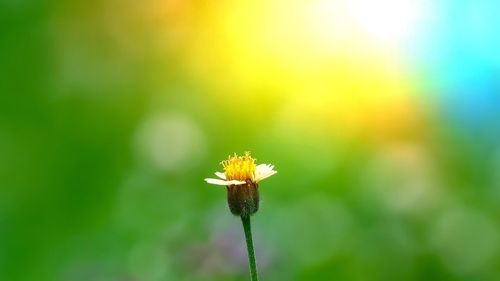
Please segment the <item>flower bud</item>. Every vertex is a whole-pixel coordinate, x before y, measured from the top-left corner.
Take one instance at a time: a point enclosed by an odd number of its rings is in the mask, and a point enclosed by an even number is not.
[[[231,185],[227,186],[227,197],[229,208],[232,213],[237,216],[248,217],[252,215],[258,211],[259,205],[259,199],[258,184],[248,180],[246,184],[236,185]]]

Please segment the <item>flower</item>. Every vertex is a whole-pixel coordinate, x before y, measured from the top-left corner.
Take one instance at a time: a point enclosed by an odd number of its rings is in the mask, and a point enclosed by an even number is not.
[[[224,173],[219,172],[215,172],[215,175],[221,179],[207,178],[204,180],[210,184],[226,186],[235,185],[242,185],[248,183],[248,182],[257,183],[277,173],[274,169],[274,165],[266,164],[255,165],[255,159],[251,157],[250,152],[246,152],[244,156],[239,156],[235,154],[234,156],[229,156],[228,160],[223,160],[221,163],[224,169]]]
[[[228,204],[232,213],[241,216],[249,216],[253,214],[258,210],[259,202],[258,183],[263,180],[277,173],[274,169],[274,165],[266,164],[255,165],[255,158],[252,158],[250,152],[246,152],[244,156],[239,156],[235,154],[227,159],[221,162],[224,172],[216,172],[215,175],[221,179],[207,178],[204,180],[210,184],[226,186],[228,193]]]

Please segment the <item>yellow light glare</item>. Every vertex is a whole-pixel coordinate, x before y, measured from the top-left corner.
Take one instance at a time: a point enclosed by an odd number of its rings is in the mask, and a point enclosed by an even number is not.
[[[342,68],[351,67],[359,61],[357,57],[362,56],[369,59],[363,61],[371,65],[380,63],[388,65],[400,63],[398,53],[403,42],[416,32],[422,14],[423,0],[264,0],[228,1],[213,7],[199,34],[209,35],[202,40],[193,43],[201,48],[201,56],[204,61],[212,57],[215,61],[208,61],[208,64],[216,67],[215,74],[218,70],[235,76],[234,80],[241,84],[261,83],[282,86],[282,82],[289,84],[291,80],[309,80],[308,76],[315,76],[342,72]],[[211,55],[204,54],[208,50]]]
[[[187,54],[202,66],[202,76],[217,88],[218,95],[228,94],[234,96],[239,93],[258,94],[278,93],[286,99],[321,98],[325,110],[338,112],[330,117],[354,128],[356,123],[371,124],[375,122],[370,116],[386,111],[384,105],[398,113],[398,107],[406,107],[414,86],[407,71],[407,65],[400,53],[402,45],[416,32],[423,12],[421,0],[272,0],[232,1],[226,0],[210,7],[197,30],[198,37],[192,44],[195,55]],[[393,122],[380,117],[381,123]],[[234,102],[234,98],[221,100]]]

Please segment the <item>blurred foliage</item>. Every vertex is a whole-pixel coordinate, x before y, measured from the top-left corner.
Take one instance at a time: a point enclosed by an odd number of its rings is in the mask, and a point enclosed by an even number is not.
[[[230,153],[251,150],[260,163],[273,163],[279,173],[261,184],[262,209],[253,217],[257,255],[262,280],[500,280],[500,130],[499,55],[483,46],[498,46],[498,33],[481,25],[478,30],[462,33],[476,38],[460,37],[454,22],[436,29],[439,36],[419,37],[422,51],[411,56],[424,60],[409,74],[389,74],[377,78],[378,65],[362,56],[344,61],[345,72],[322,72],[328,68],[312,40],[303,54],[299,37],[285,36],[289,51],[277,43],[267,54],[266,43],[250,45],[262,28],[252,14],[266,4],[190,1],[5,1],[0,4],[1,32],[0,59],[0,280],[145,280],[248,280],[246,257],[240,221],[228,213],[224,189],[205,184],[202,179],[221,169],[218,163]],[[454,16],[477,6],[479,15],[499,7],[492,1],[465,7],[462,2],[442,2],[443,7],[453,6]],[[275,1],[266,19],[287,15],[284,2]],[[401,76],[414,82],[383,82]],[[276,29],[286,32],[286,16]],[[371,46],[358,47],[357,52],[370,52]],[[293,1],[294,13],[300,12],[299,1]],[[495,14],[483,15],[494,25]],[[365,82],[376,89],[356,88]],[[385,88],[400,94],[382,94]],[[234,25],[244,14],[243,25]],[[442,52],[432,52],[434,43]],[[461,46],[451,52],[446,46]],[[355,64],[366,61],[366,68]]]

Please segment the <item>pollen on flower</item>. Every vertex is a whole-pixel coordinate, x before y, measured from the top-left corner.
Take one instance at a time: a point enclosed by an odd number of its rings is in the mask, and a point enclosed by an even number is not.
[[[236,180],[245,181],[249,180],[254,181],[256,167],[254,158],[252,158],[250,152],[246,152],[244,156],[239,156],[235,154],[234,156],[229,156],[228,160],[221,161],[221,163],[224,169],[224,173],[227,180]]]

